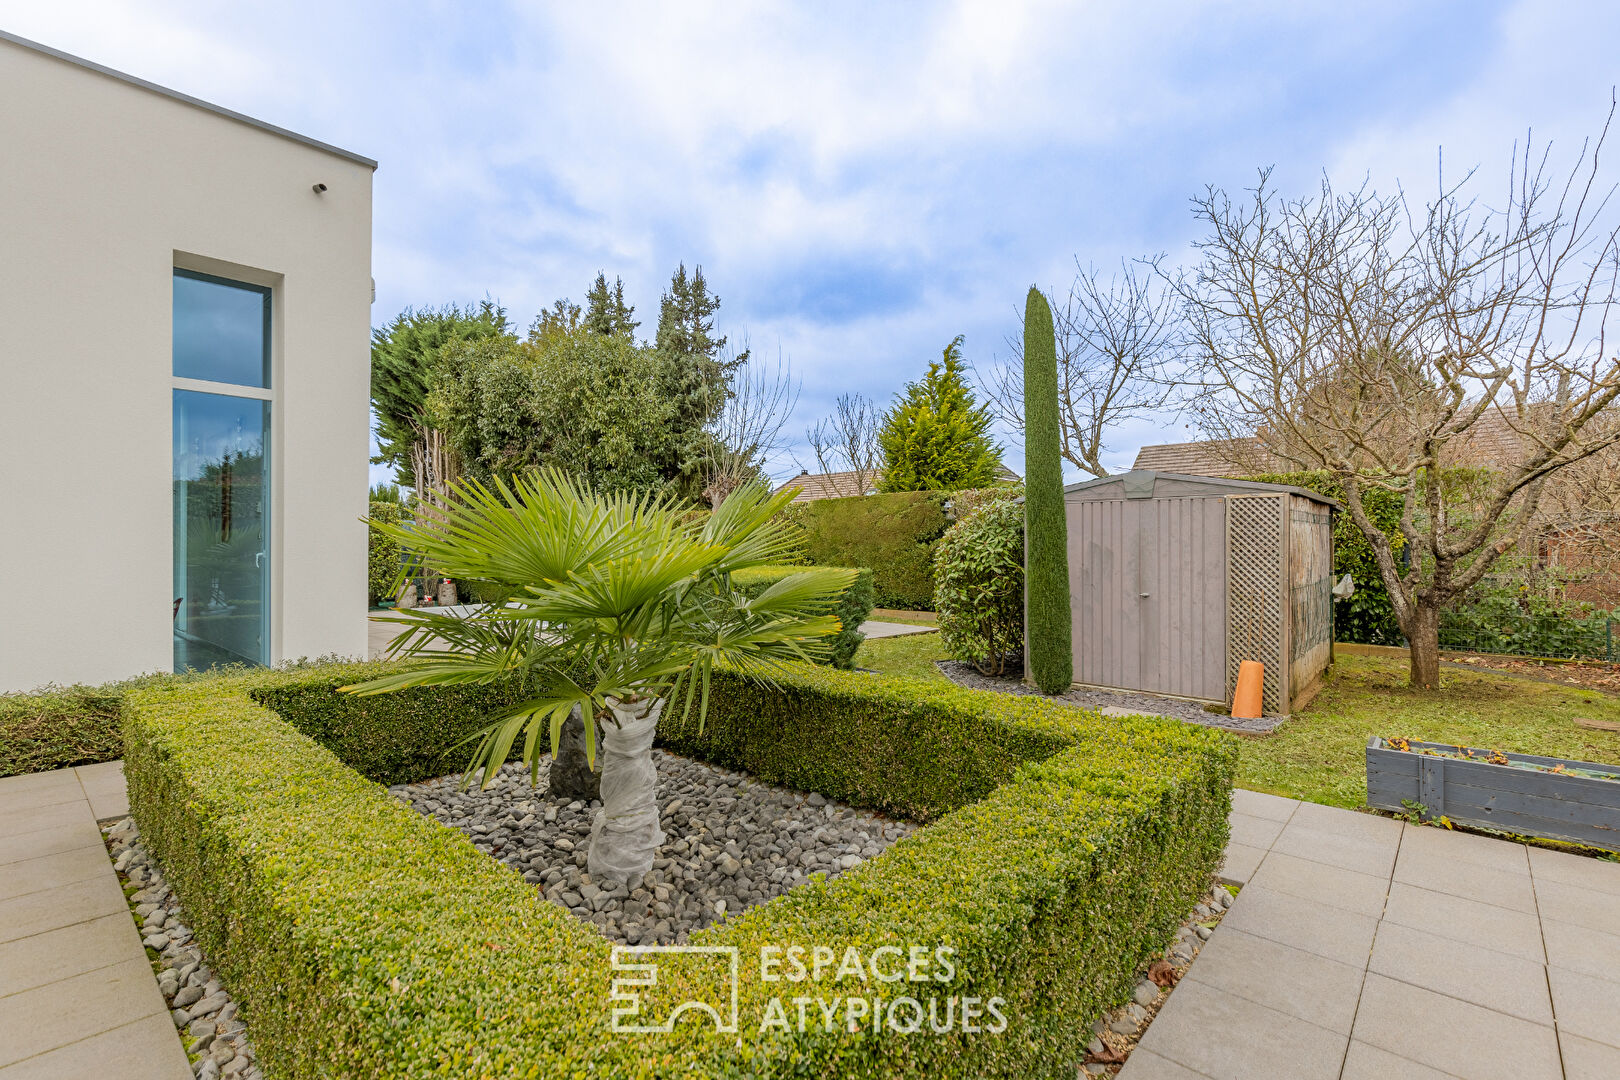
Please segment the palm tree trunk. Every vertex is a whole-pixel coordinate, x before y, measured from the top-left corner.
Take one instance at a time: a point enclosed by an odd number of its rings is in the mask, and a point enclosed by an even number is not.
[[[651,870],[657,850],[666,839],[659,826],[657,803],[657,773],[651,757],[651,747],[664,702],[662,698],[645,698],[626,704],[609,697],[608,704],[616,722],[603,725],[601,743],[601,796],[603,804],[593,824],[586,868],[592,877],[623,881]]]

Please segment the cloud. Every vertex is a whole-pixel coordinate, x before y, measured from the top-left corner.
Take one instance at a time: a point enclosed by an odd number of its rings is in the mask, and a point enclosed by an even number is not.
[[[500,298],[520,325],[561,294],[577,298],[599,270],[622,277],[648,331],[675,263],[701,263],[724,303],[720,328],[788,358],[804,383],[797,432],[849,390],[884,401],[959,332],[975,364],[994,361],[1030,282],[1066,289],[1076,257],[1103,265],[1160,250],[1182,259],[1196,233],[1185,200],[1207,183],[1242,187],[1265,164],[1296,191],[1321,173],[1429,178],[1438,143],[1452,162],[1500,162],[1526,125],[1558,138],[1591,128],[1605,102],[1620,14],[1612,3],[1461,0],[1437,3],[1161,2],[737,3],[313,3],[208,4],[202,0],[46,5],[0,0],[0,26],[377,158],[374,260],[380,323],[405,305]],[[1169,421],[1118,433],[1118,461],[1140,443],[1179,436]]]

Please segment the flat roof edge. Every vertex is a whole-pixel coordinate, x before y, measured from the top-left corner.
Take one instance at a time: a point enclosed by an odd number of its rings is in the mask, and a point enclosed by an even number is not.
[[[331,154],[375,170],[379,162],[364,156],[149,81],[28,39],[0,30],[2,40],[146,90]]]

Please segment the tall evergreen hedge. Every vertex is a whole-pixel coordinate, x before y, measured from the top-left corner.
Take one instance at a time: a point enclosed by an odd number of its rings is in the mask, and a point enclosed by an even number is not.
[[[953,496],[942,492],[914,491],[811,501],[789,507],[789,516],[804,531],[804,557],[817,566],[870,567],[873,573],[874,602],[879,607],[909,610],[932,610],[935,590],[933,559],[935,545],[950,523],[943,504]]]
[[[1033,285],[1028,292],[1024,325],[1024,387],[1026,462],[1026,541],[1027,545],[1026,642],[1027,670],[1042,692],[1054,694],[1068,690],[1073,678],[1070,601],[1065,508],[1061,465],[1055,336],[1051,311],[1045,297]]]

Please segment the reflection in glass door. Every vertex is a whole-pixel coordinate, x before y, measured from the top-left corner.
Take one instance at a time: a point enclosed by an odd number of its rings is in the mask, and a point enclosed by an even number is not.
[[[268,591],[266,458],[269,402],[247,398],[180,390],[174,391],[174,511],[176,610],[174,614],[176,671],[195,670],[231,663],[268,664]]]
[[[173,405],[174,669],[181,672],[230,664],[270,663],[271,565],[269,545],[271,377],[271,290],[263,287],[176,268],[173,293]]]

